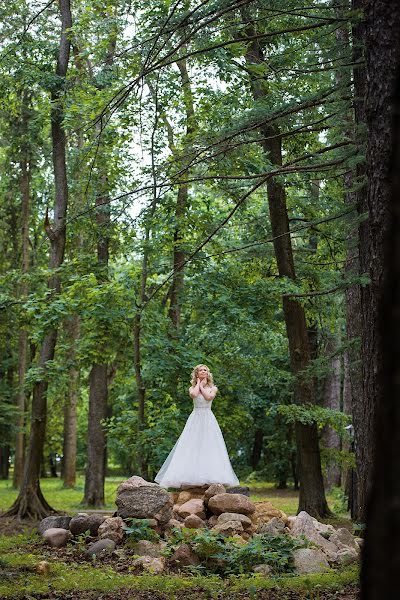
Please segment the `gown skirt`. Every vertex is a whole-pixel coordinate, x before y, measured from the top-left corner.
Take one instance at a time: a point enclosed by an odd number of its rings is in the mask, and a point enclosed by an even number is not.
[[[212,401],[207,401],[201,394],[193,399],[193,409],[180,436],[154,479],[160,486],[178,488],[182,486],[193,486],[217,483],[233,486],[240,483],[231,465],[226,446],[220,427],[211,409]]]

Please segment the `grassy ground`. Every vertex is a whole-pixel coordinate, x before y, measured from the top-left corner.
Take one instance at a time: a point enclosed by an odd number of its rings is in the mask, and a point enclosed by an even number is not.
[[[257,575],[245,575],[222,579],[218,576],[184,575],[135,575],[129,568],[120,573],[117,556],[112,563],[103,564],[101,558],[94,561],[88,558],[84,563],[74,561],[74,548],[66,563],[59,559],[56,550],[47,548],[36,534],[21,534],[17,536],[3,536],[0,540],[0,599],[42,599],[73,600],[77,599],[132,600],[161,600],[213,598],[223,599],[304,600],[308,599],[323,600],[357,600],[357,591],[358,571],[356,567],[326,573],[296,576],[265,577]],[[45,558],[46,571],[42,569]]]

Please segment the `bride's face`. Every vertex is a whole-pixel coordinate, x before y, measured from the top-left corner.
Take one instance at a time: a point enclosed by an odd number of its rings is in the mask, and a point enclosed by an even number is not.
[[[207,379],[208,371],[206,367],[200,367],[197,372],[197,375],[201,380],[206,379]]]

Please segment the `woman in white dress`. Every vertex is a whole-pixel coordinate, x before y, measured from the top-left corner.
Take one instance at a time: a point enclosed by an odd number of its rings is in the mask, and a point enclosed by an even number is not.
[[[212,375],[207,365],[199,364],[192,371],[192,384],[189,389],[189,393],[193,400],[193,410],[189,417],[181,434],[155,478],[156,482],[163,487],[202,486],[207,484],[218,483],[232,486],[237,485],[239,481],[231,465],[222,433],[217,421],[211,409],[213,400],[217,392],[217,388],[214,384]]]

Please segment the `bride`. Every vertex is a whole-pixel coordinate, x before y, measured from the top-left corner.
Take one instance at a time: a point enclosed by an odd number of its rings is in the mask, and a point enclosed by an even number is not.
[[[198,486],[214,483],[220,483],[228,485],[237,485],[239,481],[231,465],[222,433],[217,421],[211,409],[212,402],[216,395],[217,389],[213,382],[212,374],[206,365],[200,364],[193,369],[191,385],[189,393],[193,400],[193,410],[189,417],[181,434],[155,478],[156,483],[164,487]]]

